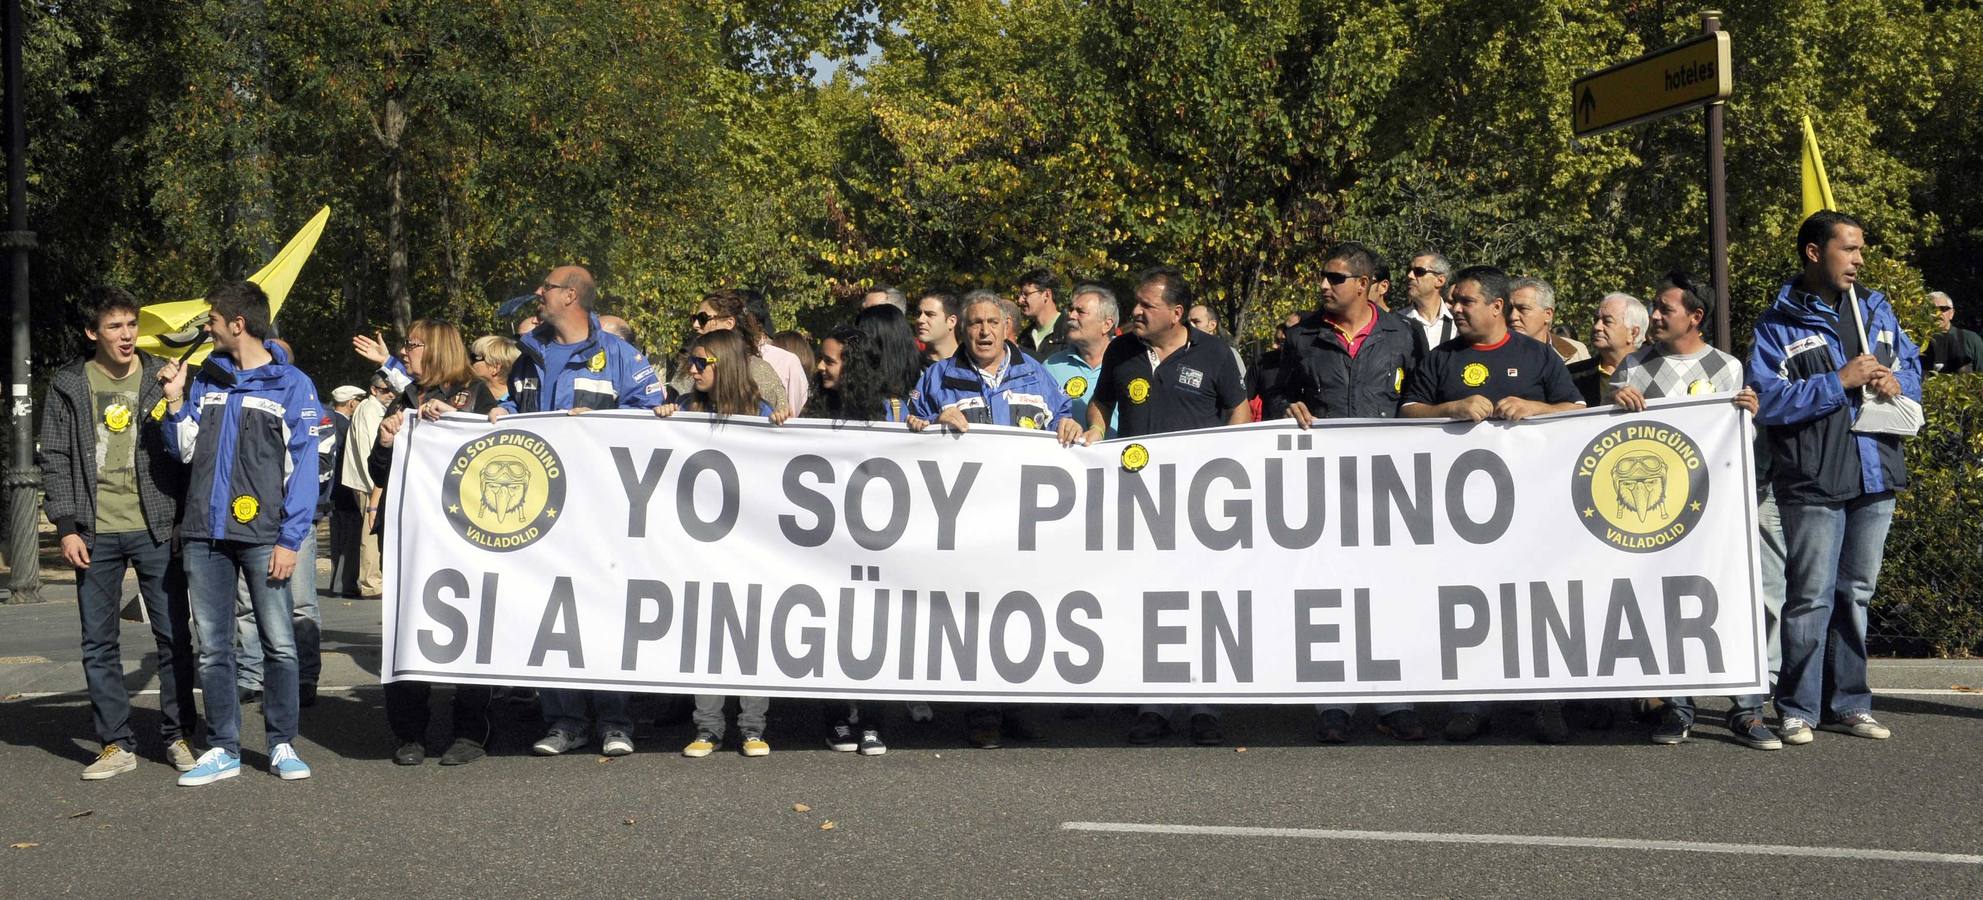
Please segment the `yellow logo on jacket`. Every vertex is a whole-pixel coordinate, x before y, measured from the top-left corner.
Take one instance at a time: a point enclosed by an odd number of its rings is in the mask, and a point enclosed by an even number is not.
[[[1151,386],[1149,381],[1140,377],[1132,380],[1127,387],[1127,394],[1132,403],[1139,404],[1146,402],[1150,394]]]
[[[606,368],[607,358],[605,351],[601,350],[594,354],[587,363],[587,369],[592,372],[596,373],[601,372]]]
[[[1071,398],[1083,398],[1087,394],[1089,383],[1085,376],[1077,375],[1069,379],[1064,386],[1064,393]]]
[[[164,399],[160,399],[150,412],[150,418],[154,421],[162,421],[168,411],[168,402]]]
[[[260,505],[258,499],[250,495],[245,494],[235,497],[231,504],[231,512],[236,521],[245,524],[252,522],[258,515]]]
[[[1489,373],[1486,366],[1478,362],[1467,364],[1463,369],[1461,376],[1462,383],[1469,387],[1478,387],[1484,384],[1488,377]]]

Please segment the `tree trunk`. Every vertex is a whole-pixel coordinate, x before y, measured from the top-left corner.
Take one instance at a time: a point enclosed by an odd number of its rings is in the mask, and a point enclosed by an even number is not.
[[[388,170],[386,186],[388,201],[386,236],[388,257],[387,295],[391,307],[396,334],[404,336],[412,319],[408,267],[409,253],[406,233],[404,192],[405,158],[401,142],[406,122],[406,112],[396,96],[387,96],[379,138],[387,154]]]

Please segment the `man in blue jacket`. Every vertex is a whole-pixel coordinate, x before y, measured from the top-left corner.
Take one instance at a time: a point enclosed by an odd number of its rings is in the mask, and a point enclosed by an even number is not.
[[[1782,621],[1783,663],[1775,700],[1784,744],[1809,744],[1815,725],[1868,738],[1887,739],[1891,732],[1872,717],[1866,662],[1867,608],[1877,580],[1896,492],[1907,484],[1901,437],[1853,431],[1870,398],[1920,397],[1921,370],[1917,348],[1902,331],[1885,296],[1856,284],[1865,237],[1860,223],[1845,214],[1822,210],[1805,220],[1796,239],[1802,273],[1784,285],[1756,325],[1746,380],[1759,396],[1758,424],[1767,426],[1773,483],[1787,543],[1787,589]]]
[[[542,300],[540,325],[519,337],[520,356],[511,371],[509,396],[487,414],[493,424],[509,414],[563,410],[575,414],[595,409],[633,408],[650,409],[663,405],[667,394],[651,363],[638,349],[601,328],[594,310],[598,294],[592,275],[580,266],[554,268],[536,290]],[[558,755],[583,746],[589,740],[588,720],[597,722],[603,755],[620,756],[632,753],[633,722],[628,711],[628,695],[622,692],[550,689],[540,692],[540,703],[550,728],[531,750],[541,756]]]
[[[246,577],[264,649],[263,703],[270,771],[287,781],[308,778],[312,772],[293,750],[298,718],[298,659],[292,622],[291,578],[299,564],[298,551],[311,537],[318,492],[317,428],[321,409],[311,381],[291,365],[287,352],[271,339],[269,301],[258,285],[246,281],[223,284],[206,297],[212,310],[206,327],[215,349],[188,389],[188,368],[173,362],[164,369],[164,440],[190,465],[181,523],[184,566],[200,642],[201,684],[205,697],[209,750],[178,781],[183,786],[203,785],[239,774],[239,720],[233,630],[237,581]]]

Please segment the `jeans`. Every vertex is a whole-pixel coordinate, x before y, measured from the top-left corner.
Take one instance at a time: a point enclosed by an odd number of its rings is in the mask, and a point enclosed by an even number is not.
[[[430,717],[430,698],[433,685],[423,681],[396,681],[384,684],[384,698],[390,729],[400,742],[424,743]],[[492,689],[489,685],[460,684],[454,686],[451,720],[454,738],[469,741],[486,748],[492,732],[490,713]]]
[[[588,735],[588,723],[596,719],[600,734],[618,732],[630,735],[633,730],[633,721],[628,708],[629,695],[623,692],[568,689],[543,689],[539,694],[541,710],[550,728],[578,736]]]
[[[197,672],[193,652],[184,574],[173,561],[170,542],[156,541],[145,531],[84,536],[90,551],[90,567],[78,571],[78,605],[81,621],[81,646],[85,677],[97,734],[104,745],[118,744],[128,751],[135,749],[120,643],[120,619],[123,579],[127,568],[135,570],[155,642],[160,690],[161,735],[166,744],[188,735],[196,709],[193,693]]]
[[[706,732],[720,739],[725,734],[725,704],[729,697],[722,695],[695,695],[695,708],[692,718],[694,725],[699,732]],[[762,734],[765,728],[770,698],[758,696],[743,696],[739,699],[739,710],[736,721],[738,730],[745,734]]]
[[[240,716],[233,631],[236,585],[245,577],[257,616],[259,640],[263,654],[264,719],[270,753],[277,745],[292,742],[298,729],[297,654],[291,620],[290,580],[270,580],[267,570],[274,546],[230,541],[187,540],[182,551],[194,624],[200,636],[200,681],[205,697],[208,745],[239,754]]]
[[[1814,723],[1872,709],[1866,650],[1867,609],[1876,585],[1895,502],[1892,493],[1880,493],[1839,504],[1780,504],[1787,550],[1787,595],[1783,615],[1783,665],[1775,703],[1780,716]]]
[[[291,578],[292,625],[297,651],[299,685],[315,688],[321,671],[320,642],[320,612],[315,584],[318,541],[313,528],[298,551],[295,572]],[[262,656],[254,606],[245,579],[237,588],[236,618],[237,658],[237,677],[241,689],[260,690],[263,682]]]
[[[1761,554],[1759,562],[1768,658],[1769,690],[1775,692],[1782,663],[1782,631],[1780,624],[1785,603],[1785,539],[1779,511],[1771,486],[1764,485],[1758,505],[1759,547]],[[1730,723],[1745,715],[1761,716],[1764,702],[1768,700],[1768,694],[1731,697]],[[1691,726],[1696,708],[1692,697],[1673,697],[1666,700]]]

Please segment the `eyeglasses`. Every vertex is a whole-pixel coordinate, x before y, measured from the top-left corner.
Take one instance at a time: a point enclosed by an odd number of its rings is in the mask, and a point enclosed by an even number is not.
[[[570,285],[560,284],[551,282],[547,280],[541,283],[539,287],[539,291],[559,290],[557,289],[571,290],[575,289]]]
[[[402,348],[409,351],[423,349],[428,345],[420,341],[410,339],[402,343]]]
[[[1325,271],[1320,274],[1327,283],[1333,286],[1340,285],[1352,278],[1367,278],[1370,276],[1364,276],[1352,275],[1348,273]]]
[[[716,364],[718,360],[716,356],[711,355],[707,356],[702,356],[698,355],[690,357],[689,362],[693,370],[697,372],[701,372]]]

